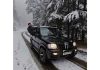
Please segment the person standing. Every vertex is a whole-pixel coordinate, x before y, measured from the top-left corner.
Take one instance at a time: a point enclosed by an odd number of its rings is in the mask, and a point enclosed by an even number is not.
[[[34,35],[33,28],[31,23],[28,23],[28,29],[27,27],[28,32],[32,35]]]

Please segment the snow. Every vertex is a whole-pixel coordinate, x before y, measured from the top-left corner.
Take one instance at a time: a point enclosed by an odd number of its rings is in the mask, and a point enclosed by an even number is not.
[[[49,22],[54,19],[51,17],[48,19],[48,23]]]
[[[52,12],[54,13],[51,13],[50,17],[53,17],[55,20],[56,18],[61,19],[62,17],[62,16],[58,14],[55,13],[57,12]]]
[[[51,62],[55,65],[53,66],[55,66],[60,70],[85,70],[81,68],[75,64],[70,61],[63,58],[62,58],[54,61]]]
[[[84,8],[84,5],[83,4],[79,4],[79,8],[82,9]]]
[[[25,31],[23,35],[28,41],[29,42],[30,42],[30,38],[25,34]]]
[[[61,19],[62,19],[62,15],[56,14],[56,10],[55,12],[51,13],[49,18],[48,21],[49,22],[54,19],[58,19],[56,18]]]
[[[84,18],[88,17],[87,16],[87,11],[85,11],[79,10],[79,15],[83,17]]]
[[[66,22],[67,21],[71,22],[72,21],[80,18],[81,15],[84,19],[85,18],[87,17],[87,12],[86,11],[76,10],[74,11],[73,11],[65,16],[63,21]]]
[[[53,2],[51,1],[47,7],[47,10],[52,6]]]
[[[77,48],[78,50],[78,52],[76,56],[74,57],[76,57],[86,62],[87,62],[87,48],[83,48],[79,47]]]
[[[52,16],[52,17],[61,19],[62,18],[61,15],[57,14],[54,12],[53,13],[52,12],[50,16]]]
[[[74,11],[73,11],[65,16],[63,21],[66,22],[64,21],[69,21],[70,22],[74,19],[78,19],[79,18],[79,14],[77,10],[76,10]]]
[[[87,49],[83,48],[78,48],[78,50],[83,52],[87,52]]]
[[[18,31],[15,31],[13,32],[14,36],[13,41],[14,41],[13,45],[14,45],[13,53],[14,57],[13,55],[14,66],[14,70],[39,70],[39,69],[36,64],[36,63],[32,58],[32,56],[31,56],[27,47],[21,35],[21,31],[22,32],[24,31],[22,30]]]
[[[87,54],[86,53],[82,53],[78,52],[75,57],[76,57],[86,62],[87,62]]]

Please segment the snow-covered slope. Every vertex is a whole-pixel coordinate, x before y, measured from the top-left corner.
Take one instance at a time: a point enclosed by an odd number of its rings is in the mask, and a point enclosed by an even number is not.
[[[13,58],[14,64],[14,70],[39,70],[39,69],[34,60],[33,60],[31,55],[23,39],[21,35],[21,32],[24,30],[19,30],[21,31],[15,31],[13,32],[14,36],[13,41],[14,41],[13,46],[14,50],[13,48],[13,52],[14,58],[13,56],[14,60]]]

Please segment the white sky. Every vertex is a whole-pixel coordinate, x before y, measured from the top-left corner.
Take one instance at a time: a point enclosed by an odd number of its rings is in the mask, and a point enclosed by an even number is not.
[[[32,14],[27,14],[26,10],[26,6],[25,1],[27,0],[14,0],[14,3],[15,9],[17,13],[17,15],[20,21],[22,26],[27,26],[27,23],[32,21]]]

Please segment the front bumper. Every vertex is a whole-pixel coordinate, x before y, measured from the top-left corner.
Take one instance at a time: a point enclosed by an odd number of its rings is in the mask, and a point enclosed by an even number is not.
[[[61,57],[65,57],[65,56],[74,52],[76,55],[77,53],[77,48],[74,48],[70,50],[63,50],[59,49],[53,50],[49,50],[47,51],[47,55],[48,59],[56,59]],[[64,54],[65,53],[67,54]]]

